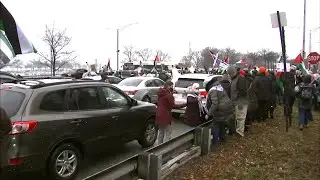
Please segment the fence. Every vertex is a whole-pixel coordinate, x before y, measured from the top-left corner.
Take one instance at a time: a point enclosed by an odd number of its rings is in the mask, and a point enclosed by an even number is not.
[[[149,149],[142,153],[133,156],[127,159],[82,180],[123,180],[132,179],[155,180],[159,180],[164,178],[176,169],[181,166],[187,162],[191,159],[199,156],[208,154],[210,152],[211,142],[211,130],[208,126],[212,122],[208,122],[189,131],[188,131],[183,134],[160,145]]]

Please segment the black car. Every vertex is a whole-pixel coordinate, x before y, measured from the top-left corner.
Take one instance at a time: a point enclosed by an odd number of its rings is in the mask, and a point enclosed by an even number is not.
[[[155,118],[156,106],[149,103],[137,101],[133,99],[111,84],[102,82],[86,81],[67,79],[45,79],[41,80],[20,82],[20,84],[6,83],[1,85],[0,92],[0,106],[5,109],[11,119],[13,126],[10,136],[10,144],[8,153],[9,171],[30,171],[45,170],[51,179],[64,180],[73,179],[76,175],[82,160],[85,156],[103,151],[107,148],[134,140],[138,140],[142,147],[148,147],[153,145],[156,141],[158,129],[155,123]]]

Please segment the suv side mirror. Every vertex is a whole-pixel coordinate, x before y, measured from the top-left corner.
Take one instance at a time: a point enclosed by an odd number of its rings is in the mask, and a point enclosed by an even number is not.
[[[137,106],[138,104],[138,103],[135,99],[131,99],[131,106]]]

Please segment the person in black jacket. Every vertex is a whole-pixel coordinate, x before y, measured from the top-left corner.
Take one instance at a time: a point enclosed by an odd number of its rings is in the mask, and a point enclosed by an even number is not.
[[[220,82],[220,83],[223,88],[227,93],[228,97],[231,98],[231,83],[229,79],[229,76],[226,74],[224,74],[221,79]]]
[[[8,141],[9,139],[8,134],[12,129],[10,118],[8,116],[6,112],[3,108],[0,107],[0,178],[2,173],[2,171],[1,173],[3,167],[7,165],[8,161],[7,154],[8,149],[7,148]]]
[[[270,78],[264,73],[266,73],[266,69],[265,67],[261,67],[260,66],[259,71],[254,81],[253,80],[253,85],[256,92],[255,92],[258,102],[258,108],[257,113],[258,115],[257,120],[261,122],[261,121],[265,121],[268,117],[268,114],[271,96],[272,96],[272,92],[270,91],[272,88],[272,83]]]

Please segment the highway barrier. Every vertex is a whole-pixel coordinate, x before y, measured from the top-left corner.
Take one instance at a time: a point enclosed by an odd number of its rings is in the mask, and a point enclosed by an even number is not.
[[[207,155],[210,151],[211,143],[211,129],[210,127],[211,121],[209,121],[193,129],[192,129],[177,137],[157,146],[147,149],[146,151],[139,154],[133,156],[125,160],[83,179],[84,180],[123,180],[132,179],[155,180],[159,180],[163,179],[176,169],[184,164],[193,158],[203,155]]]

